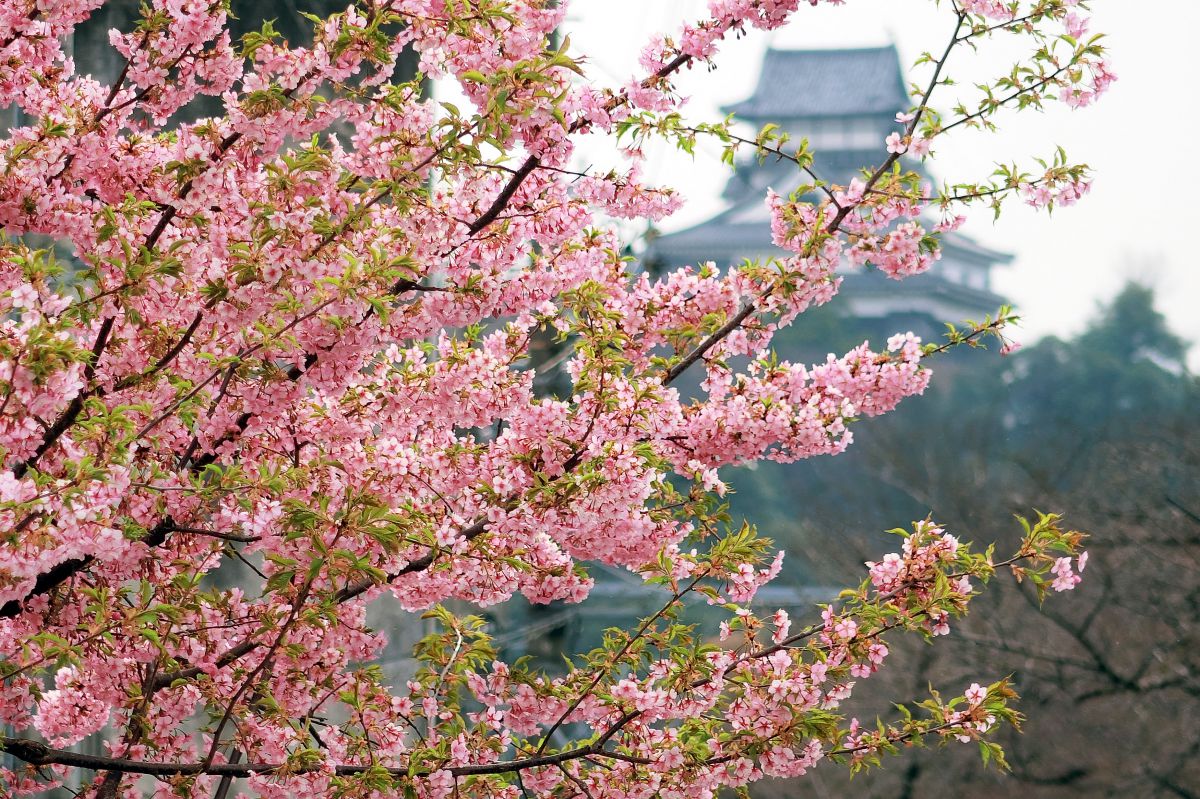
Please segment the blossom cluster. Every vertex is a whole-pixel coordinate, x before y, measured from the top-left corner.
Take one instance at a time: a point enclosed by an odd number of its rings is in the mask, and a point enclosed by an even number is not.
[[[927,387],[934,346],[907,332],[807,366],[779,358],[770,347],[775,333],[839,292],[843,264],[871,265],[895,280],[917,275],[937,259],[939,227],[925,219],[941,202],[906,161],[951,126],[920,131],[935,80],[897,136],[851,184],[765,197],[777,257],[651,274],[629,259],[618,219],[666,218],[681,204],[673,189],[644,182],[633,145],[609,168],[574,170],[575,145],[583,135],[683,136],[676,73],[710,60],[731,35],[781,27],[803,4],[795,0],[712,0],[707,17],[651,41],[638,76],[615,88],[586,81],[584,57],[550,41],[569,10],[560,0],[365,0],[312,25],[312,42],[296,47],[266,29],[233,44],[225,2],[148,0],[136,25],[108,36],[124,67],[111,86],[80,70],[64,43],[101,0],[2,0],[0,7],[0,99],[23,117],[0,146],[0,699],[0,720],[11,729],[3,750],[29,766],[0,769],[0,793],[32,794],[73,770],[97,772],[86,787],[96,797],[136,795],[138,773],[158,779],[157,795],[225,796],[233,779],[260,797],[409,795],[695,797],[887,748],[831,721],[841,702],[887,658],[886,630],[941,634],[993,566],[931,525],[918,525],[901,554],[875,564],[856,598],[798,632],[784,613],[760,620],[750,606],[783,562],[750,528],[729,532],[719,502],[726,466],[838,454],[850,445],[855,421],[885,413]],[[623,567],[670,593],[664,610],[554,677],[498,660],[481,619],[446,612],[444,601],[484,608],[520,595],[535,603],[582,601],[591,591],[590,563]],[[417,674],[394,685],[378,666],[388,637],[367,625],[368,608],[387,593],[406,611],[431,613],[439,629],[416,647]],[[1060,590],[1074,586],[1077,540],[1044,516],[1011,566]],[[938,707],[889,735],[982,734],[979,715]],[[1061,161],[1042,178],[1011,180],[1062,205],[1082,194],[1087,170]],[[693,593],[732,613],[712,646],[675,621]],[[1055,79],[1091,98],[1112,80],[1092,43]],[[1041,4],[1027,35],[1083,26],[1082,4]],[[967,3],[954,12],[960,28],[1003,17],[991,3]],[[466,108],[429,97],[426,78],[457,82]],[[99,760],[62,750],[111,729]],[[987,713],[1004,721],[1005,691],[988,688]],[[205,95],[224,113],[182,122]],[[999,321],[977,326],[951,344],[997,333]],[[399,55],[412,51],[421,73],[397,74]],[[551,393],[535,382],[557,373],[565,387]]]

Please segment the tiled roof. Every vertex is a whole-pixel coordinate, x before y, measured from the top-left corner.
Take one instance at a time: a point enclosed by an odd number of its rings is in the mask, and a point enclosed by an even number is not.
[[[735,262],[743,257],[766,254],[786,254],[772,244],[769,217],[762,195],[738,202],[710,219],[686,229],[663,234],[652,241],[648,248],[647,257],[664,259],[674,266],[710,259],[724,265]],[[942,235],[943,252],[956,260],[984,266],[1007,263],[1012,260],[1012,254],[991,249],[958,232],[951,232]]]
[[[897,51],[893,46],[875,48],[823,50],[770,50],[766,53],[758,84],[752,97],[724,109],[742,118],[774,120],[799,117],[868,114],[892,114],[912,105],[906,91]]]

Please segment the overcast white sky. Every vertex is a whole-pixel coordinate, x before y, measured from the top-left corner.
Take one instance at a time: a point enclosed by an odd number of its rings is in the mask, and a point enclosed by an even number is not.
[[[966,133],[938,146],[933,170],[938,178],[964,179],[989,174],[994,162],[1048,154],[1061,143],[1073,160],[1089,163],[1097,174],[1092,192],[1080,205],[1054,212],[1053,219],[1014,203],[995,224],[982,208],[964,230],[983,243],[1014,253],[1016,260],[997,275],[997,288],[1016,304],[1024,319],[1020,338],[1030,342],[1044,333],[1071,334],[1081,327],[1099,303],[1109,299],[1129,277],[1152,285],[1175,330],[1200,343],[1200,266],[1192,244],[1200,227],[1200,204],[1191,188],[1199,178],[1197,138],[1199,92],[1195,80],[1197,43],[1193,37],[1200,28],[1200,3],[1188,0],[1094,0],[1092,32],[1105,32],[1119,81],[1097,105],[1076,113],[1063,108],[1005,116],[999,134]],[[724,45],[715,73],[694,70],[679,82],[691,97],[689,116],[694,119],[720,119],[719,105],[747,97],[756,83],[762,53],[766,48],[864,46],[895,42],[907,67],[924,51],[942,47],[954,20],[930,0],[849,0],[844,7],[801,8],[788,28],[768,34],[756,33]],[[676,31],[680,20],[704,18],[705,0],[575,0],[568,25],[574,51],[591,55],[593,80],[623,82],[637,72],[636,55],[651,33]],[[720,209],[719,191],[727,176],[711,148],[693,160],[665,149],[654,157],[648,173],[655,181],[680,188],[690,200],[684,210],[663,225],[668,230],[695,224]],[[950,69],[968,76],[1005,68],[1005,58],[959,50]],[[1200,344],[1192,351],[1192,370],[1200,368]]]

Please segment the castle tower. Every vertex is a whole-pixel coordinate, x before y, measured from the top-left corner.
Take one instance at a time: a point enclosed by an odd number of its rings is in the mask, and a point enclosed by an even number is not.
[[[723,109],[757,129],[770,122],[778,125],[796,141],[807,137],[815,159],[813,169],[823,180],[844,185],[864,167],[879,163],[886,135],[899,129],[894,116],[911,108],[896,48],[888,47],[836,50],[768,50],[756,88],[750,98]],[[940,331],[942,322],[979,318],[998,309],[1004,299],[991,290],[991,268],[1010,261],[1012,256],[985,247],[958,233],[944,234],[942,258],[925,274],[897,283],[874,271],[847,267],[841,293],[842,311],[852,317],[883,322],[898,329],[910,328],[926,334]],[[739,162],[722,195],[730,207],[703,223],[653,240],[644,259],[660,268],[669,269],[710,260],[723,268],[747,258],[760,259],[786,254],[771,243],[770,218],[763,198],[769,187],[785,197],[807,179],[792,163],[768,158],[762,165],[752,158]]]

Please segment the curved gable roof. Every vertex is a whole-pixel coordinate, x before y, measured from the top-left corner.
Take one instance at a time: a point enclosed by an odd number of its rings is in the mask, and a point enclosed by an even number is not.
[[[757,86],[751,97],[723,109],[745,119],[764,119],[768,121],[801,117],[857,115],[862,114],[891,114],[907,109],[911,104],[905,86],[898,53],[894,46],[872,48],[816,50],[767,50]]]

